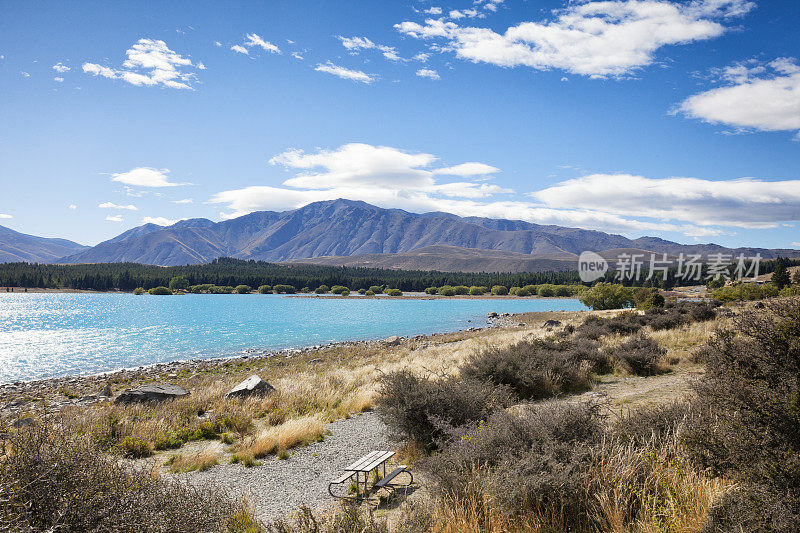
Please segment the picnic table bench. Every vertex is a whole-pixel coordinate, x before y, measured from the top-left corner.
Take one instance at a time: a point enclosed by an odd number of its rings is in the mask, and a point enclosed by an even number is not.
[[[373,484],[373,489],[388,488],[393,489],[398,486],[409,486],[413,481],[413,476],[406,465],[400,465],[387,475],[386,470],[386,464],[396,453],[392,451],[377,450],[369,453],[344,468],[344,474],[330,482],[328,488],[329,492],[333,497],[343,499],[362,499],[368,492],[369,475],[372,471],[376,472],[382,467],[382,478]],[[353,478],[355,475],[356,492],[355,496],[336,495],[333,491],[334,487],[345,483]],[[402,473],[408,474],[410,478],[408,484],[398,485],[391,482]],[[363,492],[361,488],[361,477],[363,473]]]

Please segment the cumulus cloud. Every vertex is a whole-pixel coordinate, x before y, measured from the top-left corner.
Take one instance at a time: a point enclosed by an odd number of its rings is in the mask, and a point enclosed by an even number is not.
[[[574,208],[620,215],[683,221],[702,226],[732,226],[744,228],[772,228],[784,222],[800,220],[800,180],[766,181],[753,178],[745,178],[722,181],[714,181],[695,178],[676,177],[657,179],[625,174],[594,174],[562,182],[531,194],[532,197],[551,208]]]
[[[691,96],[680,104],[676,111],[689,117],[701,119],[711,123],[723,124],[743,129],[752,129],[766,131],[800,131],[800,66],[795,58],[779,58],[765,65],[751,62],[736,64],[716,71],[726,85]]]
[[[488,28],[461,26],[454,22],[441,19],[429,19],[423,24],[407,20],[394,26],[401,34],[420,39],[444,39],[447,43],[440,49],[455,52],[457,57],[474,62],[482,62],[504,67],[526,66],[537,70],[560,69],[573,73],[595,77],[617,77],[628,75],[654,62],[656,51],[665,46],[688,43],[718,37],[726,31],[725,20],[746,14],[754,5],[746,0],[697,0],[687,3],[677,3],[664,0],[618,0],[612,1],[571,3],[566,8],[554,11],[554,19],[531,22],[523,22],[500,33]],[[495,10],[498,2],[492,2],[483,6],[492,5]]]
[[[111,174],[111,180],[120,183],[141,187],[164,187],[177,186],[186,184],[170,182],[168,177],[169,169],[159,169],[147,167],[138,167],[127,172]]]
[[[424,68],[416,71],[416,76],[420,77],[427,78],[434,80],[439,80],[440,76],[436,70]]]
[[[117,222],[123,222],[123,218],[122,215],[107,215],[105,218],[106,221]]]
[[[161,226],[170,226],[176,223],[181,220],[186,220],[185,218],[179,219],[169,219],[165,217],[155,217],[145,216],[142,220],[142,224],[146,224],[151,223]]]
[[[52,66],[53,69],[60,73],[65,73],[71,70],[72,69],[68,66],[63,65],[61,62],[56,63],[58,64]]]
[[[127,205],[119,205],[112,202],[105,202],[98,205],[99,208],[108,209],[116,209],[136,211],[138,210],[137,207],[131,204]]]
[[[143,38],[126,51],[127,58],[123,63],[121,68],[114,68],[88,62],[82,65],[83,72],[111,79],[119,79],[136,86],[155,86],[160,85],[171,88],[180,89],[192,89],[191,84],[195,77],[194,73],[185,70],[194,66],[191,60],[170,49],[164,41]]]
[[[367,84],[371,83],[376,80],[374,77],[359,70],[350,69],[336,65],[329,61],[324,64],[319,64],[315,67],[315,71],[327,73],[334,75],[341,78]]]

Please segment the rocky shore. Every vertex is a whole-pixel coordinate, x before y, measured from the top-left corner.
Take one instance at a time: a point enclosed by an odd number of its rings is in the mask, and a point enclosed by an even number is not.
[[[324,352],[336,347],[378,346],[383,345],[397,346],[405,342],[413,342],[424,347],[448,334],[436,333],[428,335],[419,335],[407,338],[394,336],[383,340],[349,341],[293,349],[275,350],[248,349],[242,355],[231,357],[175,361],[85,376],[66,376],[23,382],[0,384],[0,419],[15,423],[25,418],[28,412],[35,410],[53,413],[70,406],[87,406],[111,400],[115,394],[126,388],[156,381],[169,383],[179,379],[190,378],[199,373],[206,373],[230,367],[242,367],[260,360],[276,358],[308,357],[313,355],[324,356]],[[489,313],[485,324],[479,327],[471,327],[456,333],[476,332],[490,328],[513,327],[521,324],[517,315]],[[540,315],[544,313],[526,313],[519,315]]]

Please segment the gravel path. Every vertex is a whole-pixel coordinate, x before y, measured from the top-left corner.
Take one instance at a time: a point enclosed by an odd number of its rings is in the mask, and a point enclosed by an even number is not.
[[[374,413],[368,412],[329,424],[326,429],[332,433],[324,441],[292,450],[292,455],[287,460],[277,460],[273,455],[263,459],[260,466],[246,468],[240,465],[230,464],[216,466],[206,471],[187,474],[187,478],[194,483],[213,484],[230,489],[233,493],[248,498],[255,507],[257,517],[264,522],[283,517],[303,504],[315,510],[326,508],[336,501],[327,492],[328,483],[342,472],[344,467],[372,450],[394,450],[385,435],[385,427]]]

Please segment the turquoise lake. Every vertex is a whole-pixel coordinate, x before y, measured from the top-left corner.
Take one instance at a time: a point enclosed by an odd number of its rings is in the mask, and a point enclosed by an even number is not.
[[[0,383],[68,375],[88,374],[178,360],[232,356],[248,351],[298,348],[339,341],[379,339],[394,335],[403,336],[455,331],[485,324],[487,312],[575,311],[587,309],[580,301],[569,299],[459,299],[423,300],[376,298],[303,298],[274,295],[190,295],[169,297],[137,296],[130,294],[2,294],[0,298]]]

